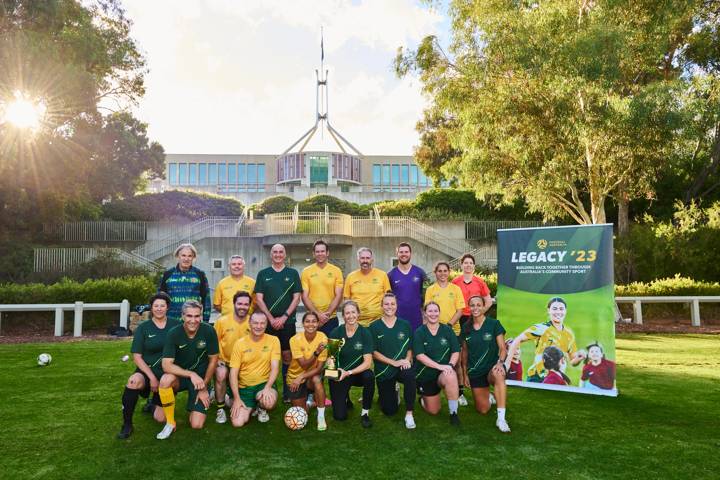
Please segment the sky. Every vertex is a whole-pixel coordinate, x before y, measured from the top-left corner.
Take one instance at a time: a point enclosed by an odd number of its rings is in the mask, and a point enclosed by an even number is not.
[[[391,63],[399,46],[414,47],[426,34],[444,35],[448,22],[442,13],[414,0],[204,0],[124,0],[128,16],[134,23],[130,33],[147,59],[146,94],[133,113],[149,125],[149,137],[163,144],[166,153],[275,154],[283,152],[315,123],[315,72],[320,62],[320,28],[324,31],[325,67],[328,71],[330,123],[363,154],[411,155],[418,138],[415,126],[426,104],[418,78],[396,78]],[[308,149],[331,148],[331,140],[326,132],[323,137],[313,140]]]

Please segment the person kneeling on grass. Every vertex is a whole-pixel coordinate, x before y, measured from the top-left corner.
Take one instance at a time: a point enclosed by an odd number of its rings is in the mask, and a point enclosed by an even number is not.
[[[169,331],[174,327],[180,325],[180,321],[170,320],[166,317],[171,300],[166,293],[162,292],[150,298],[151,318],[138,326],[134,333],[131,350],[136,367],[135,371],[129,378],[122,396],[123,416],[123,426],[117,436],[120,439],[127,439],[133,432],[132,418],[139,396],[146,398],[152,393],[154,394],[150,403],[155,421],[164,422],[165,418],[161,408],[156,408],[160,403],[158,391],[159,381],[163,374],[162,365],[163,348]]]
[[[155,438],[162,440],[169,438],[176,428],[175,417],[175,392],[188,390],[187,409],[190,413],[190,424],[193,429],[203,428],[210,403],[210,399],[207,387],[214,374],[218,359],[218,341],[214,328],[208,323],[202,322],[203,308],[201,304],[193,299],[183,303],[182,310],[183,324],[175,327],[170,331],[164,347],[162,365],[164,373],[160,380],[158,389],[167,424]]]
[[[328,342],[327,336],[323,332],[318,331],[319,325],[318,315],[309,311],[304,314],[302,321],[304,331],[297,334],[290,339],[290,346],[292,358],[287,377],[289,396],[293,406],[299,406],[308,410],[307,400],[309,391],[313,393],[317,402],[317,431],[324,431],[327,427],[325,419],[325,393],[322,375],[324,364],[328,354],[325,348]]]
[[[476,409],[480,414],[485,414],[490,410],[491,404],[489,387],[493,384],[494,394],[497,404],[497,415],[496,426],[502,432],[509,433],[510,429],[505,419],[506,398],[507,394],[505,381],[506,375],[506,367],[504,363],[507,355],[504,337],[505,330],[499,321],[484,314],[485,306],[483,298],[479,296],[472,296],[469,300],[469,306],[471,314],[471,320],[464,325],[461,334],[463,363],[466,367],[466,384],[471,386]]]
[[[258,422],[264,423],[269,421],[268,410],[272,410],[276,405],[278,394],[273,386],[279,374],[281,354],[280,340],[276,337],[265,333],[267,325],[267,316],[261,312],[256,312],[251,315],[250,322],[250,335],[243,337],[235,343],[230,363],[229,383],[233,396],[233,404],[231,408],[231,422],[234,427],[242,427],[248,423],[254,409],[257,409]]]
[[[457,375],[455,370],[460,358],[460,348],[457,338],[452,328],[445,324],[439,323],[440,315],[440,308],[436,302],[428,302],[424,309],[427,323],[416,330],[413,341],[413,348],[418,370],[416,377],[418,392],[421,396],[421,404],[425,411],[433,415],[438,414],[441,406],[440,391],[445,389],[450,415],[450,424],[456,426],[460,424],[457,412],[459,392]]]
[[[341,307],[344,324],[336,327],[328,337],[332,339],[344,339],[345,341],[336,358],[338,370],[341,374],[337,380],[329,380],[329,388],[332,400],[333,416],[334,420],[343,421],[348,418],[348,409],[353,408],[349,395],[351,387],[358,386],[363,388],[362,398],[361,423],[364,428],[370,428],[372,424],[369,415],[375,388],[374,376],[371,369],[374,346],[371,333],[369,329],[359,324],[360,310],[358,304],[352,300],[346,300]]]

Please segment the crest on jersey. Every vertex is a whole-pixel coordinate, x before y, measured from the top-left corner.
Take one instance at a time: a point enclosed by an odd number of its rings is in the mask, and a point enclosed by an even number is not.
[[[483,334],[483,338],[485,341],[489,341],[493,338],[492,337],[491,333],[487,332]]]
[[[440,339],[440,344],[444,346],[448,344],[447,339],[443,338]]]
[[[403,332],[399,332],[397,338],[400,340],[404,340],[406,336],[407,335]]]
[[[362,342],[359,341],[354,344],[354,349],[357,350],[361,350],[363,347]]]
[[[200,349],[204,349],[206,346],[206,342],[204,340],[200,340],[197,345],[197,348]]]

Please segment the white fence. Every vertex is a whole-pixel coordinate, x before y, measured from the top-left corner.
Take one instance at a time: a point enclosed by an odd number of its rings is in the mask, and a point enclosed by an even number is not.
[[[265,217],[265,226],[263,234],[267,235],[280,234],[301,234],[324,235],[333,234],[350,236],[352,233],[352,217],[345,214],[334,214],[318,212],[304,213],[296,213],[286,213],[270,214]]]
[[[79,222],[72,222],[57,224],[44,224],[43,229],[46,234],[54,235],[65,241],[87,242],[94,241],[145,241],[147,237],[148,222],[140,221],[83,221]]]
[[[64,272],[89,261],[103,254],[107,254],[115,257],[127,265],[144,267],[152,270],[156,270],[162,267],[158,264],[148,260],[133,253],[114,248],[77,248],[47,247],[47,248],[34,248],[34,272],[44,272],[48,271],[57,272]]]
[[[700,303],[720,303],[720,296],[636,296],[634,297],[615,297],[616,303],[629,303],[633,304],[634,323],[641,325],[643,324],[642,307],[642,303],[682,303],[690,305],[691,321],[692,326],[701,326],[700,307]]]
[[[87,310],[100,311],[115,310],[119,310],[119,325],[127,329],[130,306],[128,299],[118,303],[84,303],[79,301],[72,304],[9,304],[4,305],[0,304],[0,319],[3,312],[22,312],[55,311],[54,336],[63,336],[64,318],[64,312],[70,310],[74,311],[73,337],[78,337],[82,336],[82,332],[83,312]]]

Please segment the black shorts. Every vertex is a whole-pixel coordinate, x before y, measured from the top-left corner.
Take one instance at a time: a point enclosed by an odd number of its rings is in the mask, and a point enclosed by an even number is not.
[[[490,384],[488,379],[489,371],[482,373],[476,377],[469,377],[471,388],[489,388]]]
[[[296,400],[305,398],[308,396],[309,390],[307,386],[307,380],[300,385],[297,391],[291,391],[288,387],[287,391],[287,395],[290,400]]]
[[[417,382],[417,391],[419,395],[424,396],[433,396],[437,395],[441,392],[442,388],[438,384],[437,378],[429,381],[421,382]]]
[[[281,351],[290,351],[290,340],[296,333],[295,317],[293,315],[292,320],[290,319],[287,320],[283,329],[279,330],[274,329],[268,322],[266,329],[266,333],[275,336],[279,338],[281,349]]]
[[[148,398],[151,392],[151,389],[149,377],[141,370],[137,367],[134,373],[138,373],[142,375],[144,379],[144,388],[138,392],[144,398]],[[152,398],[151,403],[154,405],[162,405],[159,398],[159,394],[155,393]],[[157,372],[154,372],[159,382],[160,378],[157,376]]]

